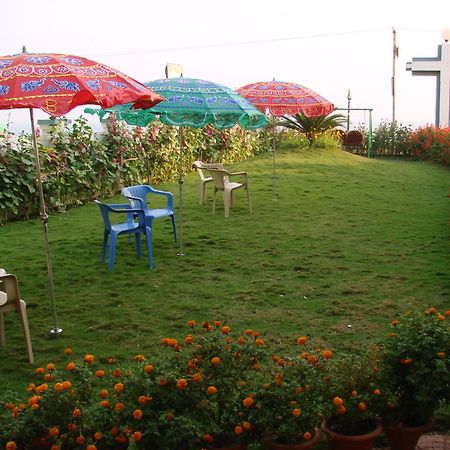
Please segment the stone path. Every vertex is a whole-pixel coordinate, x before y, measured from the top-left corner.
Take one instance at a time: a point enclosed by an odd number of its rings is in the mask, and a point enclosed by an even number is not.
[[[439,434],[426,434],[420,437],[417,447],[416,445],[416,450],[450,450],[450,435],[448,434],[443,435]],[[389,450],[389,448],[384,449],[378,449],[381,450]]]

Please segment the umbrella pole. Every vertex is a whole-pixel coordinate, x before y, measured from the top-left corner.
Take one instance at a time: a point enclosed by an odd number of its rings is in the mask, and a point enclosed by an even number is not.
[[[180,147],[179,164],[179,181],[178,179],[179,187],[179,245],[179,251],[178,256],[184,256],[182,245],[183,220],[182,215],[182,196],[183,174],[183,127],[180,125],[179,130]]]
[[[275,201],[277,200],[276,185],[276,177],[275,168],[276,148],[276,144],[275,137],[276,139],[275,132],[275,122],[273,122],[273,132],[272,141],[273,161],[273,171],[272,175],[273,183],[273,200]]]
[[[51,303],[53,311],[54,327],[50,331],[50,335],[58,336],[63,331],[58,325],[53,278],[51,258],[48,236],[48,216],[46,210],[42,184],[39,154],[36,138],[33,109],[29,108],[30,114],[32,138],[33,145],[35,156],[35,160],[38,183],[38,189],[40,204],[40,217],[43,225],[44,237],[47,265],[48,279]]]

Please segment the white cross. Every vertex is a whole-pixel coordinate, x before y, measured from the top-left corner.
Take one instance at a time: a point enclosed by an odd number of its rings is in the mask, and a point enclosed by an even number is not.
[[[438,56],[433,58],[413,58],[411,62],[407,62],[406,69],[412,71],[412,75],[435,75],[437,80],[436,105],[436,112],[435,125],[442,128],[449,127],[450,107],[450,43],[446,43],[438,46]]]

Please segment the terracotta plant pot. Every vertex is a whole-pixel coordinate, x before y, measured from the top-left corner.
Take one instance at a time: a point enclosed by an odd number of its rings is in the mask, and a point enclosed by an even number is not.
[[[383,429],[381,422],[377,422],[374,431],[361,435],[345,435],[333,432],[327,428],[326,424],[322,423],[321,427],[322,431],[328,436],[328,446],[330,450],[372,450],[375,439],[380,435]]]
[[[245,450],[247,449],[247,445],[245,444],[238,444],[234,443],[236,444],[231,444],[228,446],[219,447],[209,446],[208,447],[209,450]]]
[[[430,420],[427,424],[420,426],[412,427],[400,426],[400,425],[393,427],[387,427],[385,431],[388,439],[391,450],[414,450],[419,439],[421,435],[431,430],[432,428],[432,423]]]
[[[312,449],[316,447],[320,440],[320,431],[317,429],[315,429],[315,432],[312,438],[308,441],[303,442],[298,444],[288,445],[290,444],[281,444],[276,442],[272,442],[268,443],[268,450],[307,450]]]

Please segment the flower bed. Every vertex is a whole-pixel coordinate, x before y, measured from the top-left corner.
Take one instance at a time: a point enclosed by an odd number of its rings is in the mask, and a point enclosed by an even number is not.
[[[36,369],[36,378],[26,389],[26,396],[11,392],[8,398],[0,400],[0,448],[9,450],[46,448],[51,450],[66,449],[94,450],[127,448],[131,441],[136,448],[163,450],[182,450],[273,441],[290,444],[310,442],[324,418],[333,431],[354,434],[367,431],[377,417],[391,418],[393,410],[398,420],[405,392],[395,384],[394,371],[407,372],[408,388],[421,393],[422,408],[432,414],[438,402],[449,402],[450,367],[449,310],[441,314],[431,308],[426,311],[401,318],[393,322],[394,329],[372,354],[359,357],[338,354],[327,348],[321,348],[310,337],[302,336],[284,344],[284,353],[275,352],[258,331],[248,329],[236,334],[229,326],[218,321],[198,323],[190,320],[182,339],[164,338],[161,346],[148,355],[136,355],[132,364],[125,366],[112,357],[102,360],[92,354],[75,359],[71,349],[66,349],[67,362],[63,368],[50,363]],[[424,374],[441,386],[425,391],[421,390]]]

